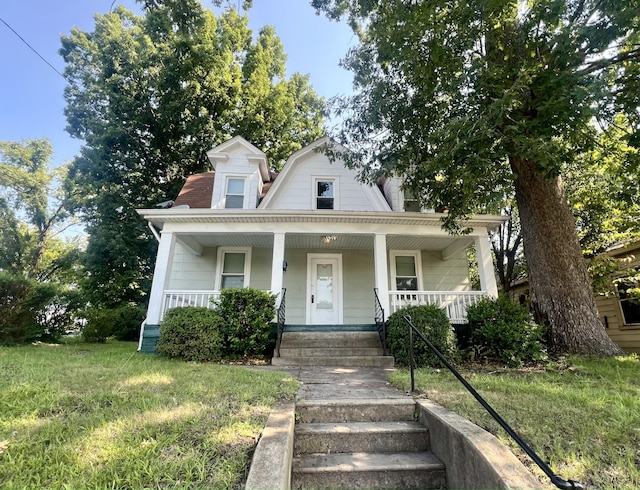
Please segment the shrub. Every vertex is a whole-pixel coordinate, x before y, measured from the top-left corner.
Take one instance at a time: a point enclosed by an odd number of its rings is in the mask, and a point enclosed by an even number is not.
[[[534,322],[531,313],[523,306],[503,295],[495,299],[487,298],[468,308],[467,316],[471,332],[471,342],[474,353],[478,356],[489,360],[501,362],[513,367],[541,360],[546,356],[543,341],[543,328]]]
[[[56,287],[50,284],[43,284],[21,276],[0,272],[0,345],[11,345],[27,343],[41,339],[45,333],[45,327],[39,323],[38,316],[44,310],[46,306],[56,295]]]
[[[271,337],[272,323],[275,313],[275,300],[276,296],[267,291],[251,288],[231,288],[222,290],[219,298],[215,300],[216,310],[224,320],[222,332],[225,344],[225,355],[230,358],[261,355],[266,353],[272,342]]]
[[[84,341],[92,343],[104,343],[113,333],[113,327],[115,319],[114,310],[93,309],[89,309],[85,311],[84,315],[86,319],[86,323],[82,330],[82,336]]]
[[[410,364],[409,347],[409,338],[408,325],[404,319],[404,315],[410,315],[413,324],[447,359],[456,355],[457,351],[455,341],[455,336],[450,322],[444,310],[434,305],[423,305],[406,307],[393,313],[386,322],[387,344],[390,351],[395,358],[396,363],[407,366]],[[416,366],[441,365],[440,360],[419,337],[414,336],[414,355]]]
[[[141,323],[146,319],[146,311],[140,307],[130,305],[132,306],[123,306],[114,310],[113,336],[118,340],[125,341],[133,341],[139,339]]]
[[[156,348],[159,353],[173,358],[179,358],[189,361],[206,361],[221,360],[223,352],[223,341],[221,330],[223,321],[218,312],[204,307],[197,307],[190,306],[175,308],[168,310],[165,315],[164,320],[160,328],[160,338]]]

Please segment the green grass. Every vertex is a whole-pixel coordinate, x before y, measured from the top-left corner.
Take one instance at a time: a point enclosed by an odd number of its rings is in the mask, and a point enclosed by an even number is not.
[[[462,369],[462,374],[553,470],[563,478],[577,480],[590,489],[640,489],[640,357],[634,356],[608,359],[575,357],[537,369],[522,370],[497,368]],[[546,485],[549,481],[477,402],[447,370],[422,369],[416,372],[416,386],[425,396],[471,420],[499,437]],[[404,390],[410,390],[410,380],[408,371],[396,371],[391,378],[392,383]]]
[[[136,343],[114,342],[103,344],[70,343],[61,345],[40,345],[0,349],[0,488],[76,489],[141,488],[239,488],[246,474],[251,455],[272,406],[281,398],[293,398],[299,383],[282,373],[251,370],[243,367],[181,362],[136,352]]]

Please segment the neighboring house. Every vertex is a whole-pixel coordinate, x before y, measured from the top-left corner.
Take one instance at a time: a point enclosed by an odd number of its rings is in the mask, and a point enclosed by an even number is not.
[[[601,321],[609,337],[628,353],[640,353],[640,304],[626,291],[631,287],[637,287],[623,279],[640,270],[640,242],[636,242],[612,247],[601,255],[610,257],[618,262],[620,270],[612,275],[611,280],[615,279],[611,284],[613,292],[606,294],[595,294],[595,301]],[[512,285],[509,293],[513,299],[518,300],[523,303],[528,303],[529,293],[529,287],[527,279],[521,279]]]
[[[373,186],[359,182],[356,173],[339,161],[332,162],[320,149],[333,143],[325,137],[291,155],[278,175],[271,173],[264,153],[241,137],[236,137],[206,152],[214,170],[189,177],[172,207],[164,209],[142,209],[137,212],[147,220],[159,244],[147,316],[141,332],[140,350],[150,351],[155,348],[155,337],[167,309],[178,306],[210,304],[222,288],[249,286],[277,293],[276,307],[286,298],[286,325],[332,325],[336,328],[374,323],[377,310],[383,309],[385,317],[407,304],[435,303],[444,307],[453,323],[464,322],[467,306],[486,296],[496,296],[497,291],[488,232],[504,222],[504,217],[477,214],[462,224],[472,230],[466,235],[451,235],[441,228],[442,214],[431,211],[413,212],[415,202],[403,195],[400,178],[388,178]],[[473,291],[470,283],[467,251],[471,246],[477,251],[481,290]]]
[[[640,353],[640,302],[626,291],[637,286],[623,279],[633,273],[637,273],[640,268],[640,242],[626,244],[613,247],[603,254],[617,261],[621,270],[612,275],[614,293],[606,295],[596,295],[596,304],[601,319],[610,338],[626,351]]]

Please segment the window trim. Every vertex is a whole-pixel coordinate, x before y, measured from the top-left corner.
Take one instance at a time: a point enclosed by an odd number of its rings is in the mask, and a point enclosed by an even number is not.
[[[424,210],[420,206],[419,200],[417,199],[409,189],[401,189],[402,199],[402,208],[404,212],[421,212]],[[414,203],[419,208],[416,210],[408,210],[407,202]]]
[[[218,247],[217,254],[215,285],[214,289],[217,291],[221,291],[222,279],[223,275],[224,257],[225,253],[244,253],[245,255],[243,276],[244,274],[243,287],[245,288],[250,286],[251,258],[252,247]]]
[[[421,254],[421,250],[389,250],[390,278],[390,291],[397,291],[396,257],[401,256],[410,256],[414,257],[416,271],[417,287],[417,291],[422,291],[423,289],[422,271]]]
[[[225,175],[225,181],[223,190],[224,194],[224,209],[247,209],[247,177],[244,175]],[[228,191],[229,187],[229,183],[231,179],[236,180],[243,180],[243,189],[242,194],[230,194]],[[242,207],[236,208],[231,208],[227,207],[227,196],[239,196],[241,195],[243,199],[242,203]]]
[[[312,208],[314,210],[325,211],[339,210],[339,202],[338,198],[339,194],[338,187],[339,189],[339,182],[338,177],[334,176],[312,176],[311,210]],[[333,185],[333,209],[323,209],[317,207],[318,191],[318,186],[317,188],[319,182],[331,182]]]

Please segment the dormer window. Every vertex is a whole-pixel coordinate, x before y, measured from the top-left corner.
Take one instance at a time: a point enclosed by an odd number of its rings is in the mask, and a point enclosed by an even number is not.
[[[225,204],[225,208],[230,209],[244,209],[245,179],[243,178],[233,178],[228,178],[226,184]]]
[[[318,179],[315,181],[316,185],[316,209],[320,209],[324,210],[329,209],[335,209],[335,180]]]
[[[418,200],[411,190],[407,189],[403,189],[404,198],[403,207],[405,212],[420,212],[421,210],[420,204]]]

